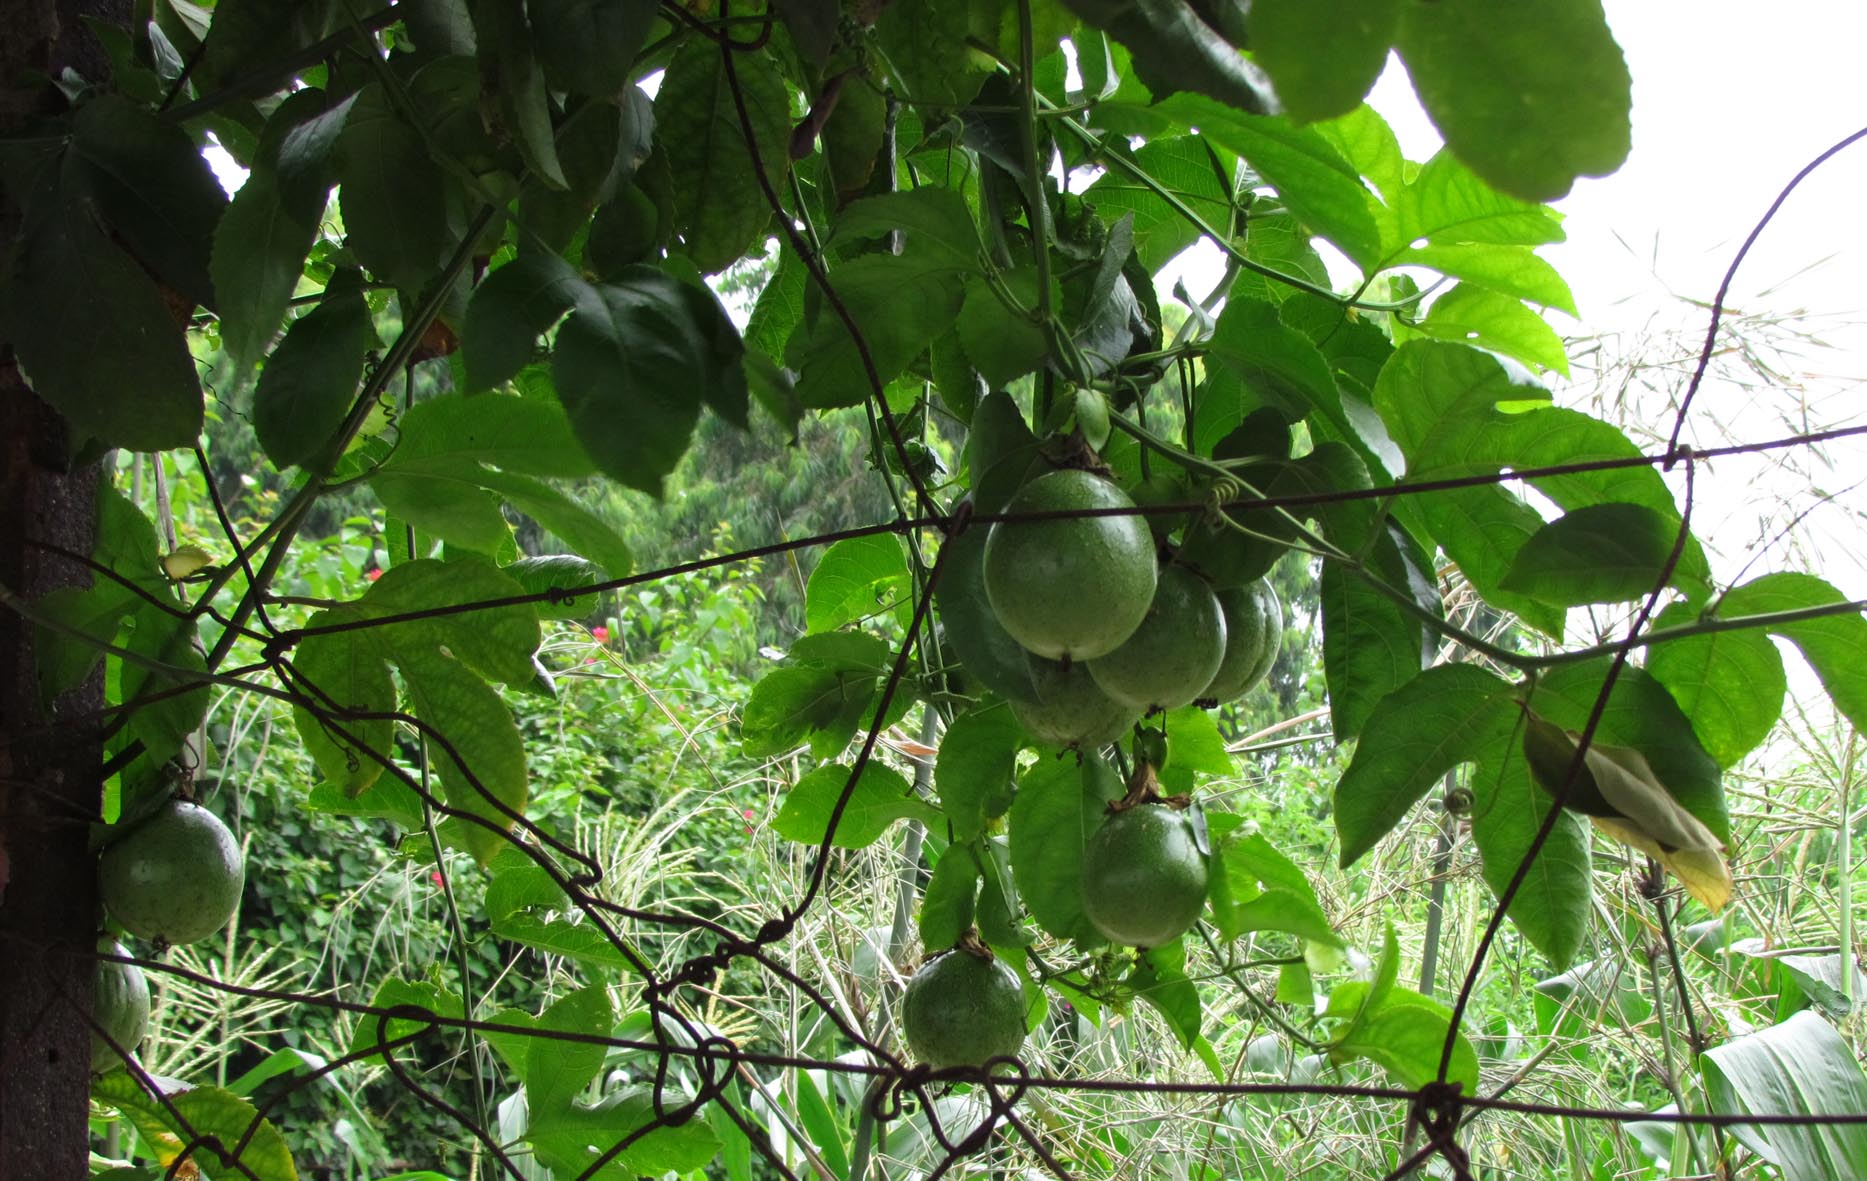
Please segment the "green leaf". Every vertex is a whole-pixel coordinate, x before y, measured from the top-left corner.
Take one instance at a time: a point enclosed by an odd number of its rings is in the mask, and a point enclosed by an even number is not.
[[[1162,113],[1195,127],[1218,143],[1244,157],[1253,169],[1277,190],[1288,209],[1312,231],[1333,243],[1365,270],[1380,261],[1381,241],[1374,211],[1375,200],[1365,187],[1359,174],[1315,129],[1299,128],[1279,117],[1246,114],[1195,95],[1179,94],[1158,105]]]
[[[610,1147],[657,1121],[657,1107],[651,1086],[641,1085],[615,1091],[593,1104],[561,1107],[543,1116],[533,1113],[526,1135],[541,1161],[549,1163],[557,1176],[591,1176],[594,1181],[630,1181],[638,1176],[696,1172],[713,1160],[720,1150],[720,1140],[706,1121],[694,1119],[678,1125],[657,1127],[633,1142],[593,1175],[588,1171]],[[665,1094],[662,1106],[674,1110],[690,1100],[685,1095]]]
[[[70,146],[81,184],[111,228],[148,268],[194,303],[211,309],[217,306],[208,268],[215,226],[229,202],[193,139],[179,126],[114,95],[102,94],[78,107]]]
[[[385,775],[353,798],[344,793],[340,784],[327,780],[318,783],[305,798],[305,806],[308,810],[338,815],[385,819],[405,833],[424,829],[424,802],[413,789],[397,777]]]
[[[370,484],[390,516],[408,523],[455,546],[480,554],[496,554],[511,544],[511,529],[500,509],[499,500],[480,486],[479,476],[484,469],[460,460],[404,461],[392,470],[379,470],[371,477]]]
[[[460,997],[437,984],[425,981],[413,982],[390,976],[380,983],[370,1001],[371,1007],[380,1010],[410,1006],[438,1016],[459,1019],[465,1014]],[[430,1028],[427,1021],[412,1017],[383,1017],[364,1015],[358,1018],[346,1056],[367,1054],[377,1056],[410,1052],[386,1049],[388,1044]],[[433,1032],[409,1044],[422,1047],[427,1038],[448,1036],[441,1027],[433,1027]]]
[[[1255,0],[1246,20],[1253,57],[1268,72],[1283,105],[1296,119],[1306,122],[1342,115],[1354,109],[1371,88],[1383,68],[1399,22],[1401,0]]]
[[[1197,987],[1184,972],[1185,949],[1182,939],[1169,944],[1143,952],[1124,983],[1162,1015],[1184,1048],[1191,1049],[1200,1038],[1201,1002]]]
[[[1337,985],[1331,992],[1327,1015],[1341,1017],[1357,1014],[1347,1037],[1331,1044],[1331,1057],[1337,1061],[1363,1057],[1385,1068],[1403,1087],[1417,1088],[1437,1079],[1452,1012],[1434,999],[1401,987],[1393,986],[1371,1001],[1369,983],[1355,981]],[[1457,1034],[1446,1080],[1461,1084],[1466,1094],[1476,1094],[1479,1078],[1478,1055],[1463,1033]]]
[[[1566,376],[1570,371],[1561,338],[1545,319],[1515,298],[1469,284],[1460,284],[1434,300],[1425,318],[1418,326],[1419,331],[1439,339],[1472,344]]]
[[[627,485],[659,496],[663,481],[686,450],[702,404],[717,385],[734,381],[735,368],[718,358],[711,325],[700,323],[683,284],[661,272],[639,266],[596,288],[599,300],[576,310],[559,329],[553,370],[560,398],[581,443],[604,472]],[[743,392],[743,368],[736,369],[737,379]]]
[[[1867,1079],[1847,1041],[1817,1015],[1804,1010],[1780,1024],[1711,1048],[1700,1058],[1711,1111],[1718,1114],[1838,1115],[1867,1110]],[[1867,1129],[1860,1125],[1732,1124],[1729,1131],[1747,1147],[1780,1170],[1785,1181],[1825,1181],[1830,1178],[1867,1175]]]
[[[1352,757],[1334,792],[1334,812],[1341,843],[1341,866],[1353,865],[1404,818],[1414,805],[1458,764],[1477,760],[1507,741],[1516,715],[1509,684],[1473,664],[1445,664],[1426,670],[1374,705]]]
[[[435,649],[402,645],[391,648],[417,717],[438,732],[445,743],[430,743],[449,807],[486,820],[487,825],[453,818],[447,826],[482,866],[507,845],[512,813],[524,814],[529,793],[525,745],[511,711],[496,692],[458,660]]]
[[[888,107],[887,95],[874,75],[864,70],[845,76],[833,110],[821,133],[823,165],[828,177],[827,189],[834,193],[838,204],[842,205],[860,195],[873,177],[884,144]],[[830,92],[827,83],[819,101]]]
[[[1082,858],[1086,843],[1102,823],[1108,801],[1095,774],[1089,770],[1096,756],[1089,756],[1081,768],[1064,759],[1043,759],[1022,776],[1009,815],[1011,860],[1019,891],[1030,913],[1044,930],[1060,939],[1073,939],[1085,947],[1101,946],[1105,941],[1085,915],[1082,904]]]
[[[786,343],[795,328],[804,320],[807,288],[813,283],[808,271],[787,242],[781,241],[777,266],[760,293],[748,320],[744,336],[747,344],[775,361],[784,358]]]
[[[325,710],[385,714],[396,710],[396,688],[382,654],[366,631],[349,631],[309,636],[296,649],[291,660],[295,693]],[[393,751],[393,722],[387,717],[339,720],[342,735],[302,704],[294,704],[293,715],[298,734],[326,781],[336,785],[352,799],[376,782]],[[360,617],[354,608],[343,607],[317,613],[307,622],[312,628]]]
[[[1338,741],[1358,735],[1377,702],[1421,673],[1438,641],[1416,616],[1339,563],[1326,563],[1321,580],[1324,663],[1330,697],[1332,725]],[[1369,559],[1374,574],[1413,598],[1422,608],[1438,613],[1441,609],[1437,589],[1409,545],[1404,551],[1396,538],[1396,527],[1392,526],[1378,538]]]
[[[1460,345],[1412,340],[1401,346],[1383,369],[1374,391],[1374,403],[1407,458],[1407,480],[1424,482],[1540,466],[1579,464],[1638,458],[1642,452],[1617,428],[1578,412],[1547,406],[1548,390],[1523,376],[1513,376],[1494,355]],[[1602,503],[1638,503],[1678,523],[1672,492],[1652,466],[1639,465],[1534,478],[1531,485],[1566,511]],[[1508,523],[1510,533],[1520,533],[1527,520],[1518,504],[1492,510],[1456,493],[1418,498],[1440,544],[1459,538],[1461,567],[1501,579],[1500,556],[1517,552],[1506,533],[1483,562],[1473,558],[1486,552],[1479,533],[1447,527],[1449,521],[1475,505],[1475,520]],[[1706,569],[1702,550],[1693,538],[1681,563],[1690,572]],[[1479,585],[1487,598],[1502,605],[1493,582]]]
[[[120,1071],[91,1080],[91,1098],[120,1111],[129,1119],[160,1166],[182,1176],[204,1168],[214,1176],[240,1176],[262,1181],[296,1181],[299,1175],[284,1137],[249,1101],[219,1087],[193,1087],[169,1092],[160,1101],[150,1096],[130,1074]],[[237,1164],[201,1141],[210,1137],[222,1146],[243,1145]],[[184,1149],[189,1149],[193,1170],[174,1164]]]
[[[1316,287],[1328,289],[1332,282],[1303,225],[1288,213],[1266,213],[1252,218],[1245,246],[1246,258],[1280,274],[1308,281]],[[1253,271],[1241,271],[1230,288],[1231,294],[1280,302],[1296,294],[1296,287]]]
[[[956,321],[963,299],[962,273],[940,251],[929,254],[910,250],[903,254],[864,254],[839,265],[829,273],[830,282],[854,322],[882,383],[889,382]],[[793,334],[785,360],[801,372],[796,391],[806,407],[820,409],[858,405],[875,391],[856,344],[841,316],[826,304],[809,327]]]
[[[1212,364],[1236,374],[1254,394],[1295,422],[1314,414],[1328,421],[1337,437],[1352,443],[1374,465],[1389,471],[1401,471],[1405,461],[1381,419],[1368,402],[1338,389],[1328,361],[1306,335],[1284,323],[1278,305],[1247,297],[1232,298],[1220,316],[1209,346]]]
[[[193,444],[202,429],[204,398],[185,337],[148,274],[108,238],[93,218],[75,152],[42,167],[24,206],[9,266],[0,276],[0,336],[9,340],[20,369],[31,389],[73,424],[78,436],[137,450],[160,450]]]
[[[527,1104],[535,1122],[537,1115],[576,1101],[603,1066],[607,1048],[598,1043],[535,1037],[501,1031],[487,1031],[483,1036],[506,1063],[527,1092]],[[615,1026],[615,1013],[606,988],[584,988],[562,996],[536,1016],[521,1010],[507,1009],[492,1015],[491,1024],[573,1034],[608,1033]]]
[[[1418,170],[1413,180],[1403,186],[1395,202],[1396,238],[1392,246],[1404,246],[1422,239],[1434,244],[1475,243],[1521,246],[1535,246],[1565,240],[1560,214],[1546,206],[1523,201],[1496,190],[1471,171],[1449,150],[1442,150]]]
[[[88,588],[58,588],[41,597],[34,603],[35,611],[82,633],[83,638],[68,636],[48,628],[39,629],[35,646],[41,692],[46,702],[87,679],[103,655],[100,646],[114,642],[122,620],[146,605],[133,586],[167,601],[179,603],[160,569],[160,552],[153,524],[127,498],[104,479],[97,484],[97,530],[91,560],[119,577],[94,575]]]
[[[447,215],[443,174],[431,159],[422,136],[402,118],[380,83],[370,82],[359,92],[342,130],[337,147],[338,173],[346,245],[369,272],[401,288],[417,291],[428,285],[455,241]]]
[[[885,641],[865,633],[837,632],[807,636],[794,644],[787,665],[769,672],[756,684],[741,714],[743,750],[754,758],[785,753],[807,739],[817,758],[830,758],[841,752],[859,728],[874,724],[874,707],[880,688],[892,669],[894,654]],[[896,693],[880,725],[891,725],[908,707],[908,694]]]
[[[1500,585],[1504,589],[1526,594],[1551,605],[1565,607],[1636,600],[1652,593],[1677,541],[1680,525],[1644,505],[1604,504],[1579,508],[1544,526],[1523,544]],[[1708,592],[1702,572],[1690,570],[1683,556],[1672,576],[1672,584],[1685,587],[1696,599]]]
[[[911,593],[912,587],[902,541],[894,534],[876,534],[839,541],[828,548],[810,574],[806,588],[806,622],[810,632],[826,632],[888,612]]]
[[[923,946],[930,951],[939,951],[954,946],[974,921],[975,902],[981,875],[972,853],[965,845],[951,845],[935,865],[922,897],[919,930]]]
[[[1859,656],[1867,650],[1867,621],[1857,612],[1773,625],[1767,630],[1794,643],[1822,682],[1839,711],[1858,728],[1867,729],[1867,664]],[[1730,590],[1719,606],[1719,616],[1727,618],[1819,607],[1848,601],[1846,596],[1816,575],[1786,572],[1765,575]]]
[[[578,442],[563,407],[545,397],[475,396],[444,395],[418,402],[397,418],[399,442],[381,470],[419,469],[421,461],[442,460],[490,464],[508,471],[549,478],[577,478],[595,474],[597,468]]]
[[[1129,159],[1140,170],[1216,230],[1225,232],[1231,223],[1233,206],[1228,173],[1210,141],[1198,136],[1155,137],[1134,150]],[[1200,232],[1169,202],[1120,167],[1112,167],[1083,193],[1105,219],[1119,218],[1124,212],[1133,214],[1134,251],[1147,271],[1155,272],[1196,240]],[[1263,229],[1265,222],[1254,218],[1247,242],[1247,253]]]
[[[425,559],[400,562],[380,577],[355,607],[372,618],[412,613],[436,615],[374,626],[367,631],[395,659],[405,649],[444,650],[482,678],[510,685],[530,684],[536,671],[533,658],[541,639],[536,615],[528,604],[482,607],[477,604],[519,596],[523,591],[512,578],[484,558],[473,556],[444,561]],[[473,607],[461,612],[444,612],[445,607]]]
[[[530,362],[537,338],[559,321],[570,309],[595,304],[596,293],[582,276],[555,254],[523,254],[489,274],[476,288],[468,308],[460,350],[466,370],[466,388],[470,391],[489,389],[513,378]]]
[[[528,516],[578,553],[588,557],[615,577],[625,576],[633,570],[633,555],[626,542],[606,521],[559,490],[528,476],[480,469],[474,478],[476,483],[499,494],[514,508]]]
[[[1386,266],[1424,266],[1484,288],[1542,306],[1577,315],[1570,287],[1555,268],[1527,247],[1481,243],[1411,246],[1388,257]]]
[[[184,682],[183,678],[124,660],[120,673],[120,696],[124,705],[151,698],[136,705],[129,717],[129,733],[144,744],[145,756],[156,763],[166,762],[181,750],[185,741],[200,728],[209,704],[205,656],[197,649],[197,625],[193,617],[180,617],[138,599],[138,610],[132,615],[126,645],[129,650],[196,675],[193,691],[174,693]]]
[[[1649,646],[1644,666],[1648,674],[1663,685],[1690,721],[1695,734],[1721,767],[1730,767],[1765,740],[1779,718],[1788,685],[1781,655],[1766,635],[1759,631],[1730,630],[1685,637]],[[1654,630],[1691,625],[1698,615],[1686,604],[1675,602],[1653,620]]]
[[[226,352],[240,365],[250,365],[264,355],[283,318],[317,233],[317,221],[300,221],[285,209],[278,181],[269,171],[257,167],[237,194],[218,224],[211,261],[213,280],[220,301],[221,333]]]
[[[1176,92],[1195,92],[1242,111],[1260,112],[1275,109],[1276,100],[1262,71],[1238,52],[1191,7],[1173,0],[1065,0],[1066,6],[1091,25],[1104,30],[1131,54],[1133,74],[1156,94],[1164,96]]]
[[[1043,324],[1012,312],[983,280],[970,280],[957,319],[957,334],[966,355],[980,375],[993,387],[1000,387],[1037,369],[1047,359],[1050,349],[1049,334]],[[1034,268],[1026,266],[1009,270],[1001,279],[1025,308],[1037,308],[1037,276]],[[1060,307],[1061,295],[1053,280],[1052,307]]]
[[[355,101],[354,94],[328,109],[326,92],[313,88],[297,92],[281,104],[270,119],[253,170],[221,218],[216,229],[210,267],[221,319],[221,334],[226,351],[243,367],[262,358],[286,313],[336,179],[333,161],[335,145]]]
[[[956,717],[942,738],[935,768],[935,784],[955,842],[972,841],[984,833],[987,822],[1002,811],[1016,772],[1016,757],[1026,739],[1010,711],[1001,703],[970,711]]]
[[[540,867],[529,863],[496,869],[487,887],[485,906],[489,928],[496,937],[529,946],[552,956],[561,956],[605,973],[635,971],[635,966],[596,925],[561,917],[571,906],[559,885]]]
[[[969,7],[963,3],[888,5],[875,21],[875,36],[898,83],[911,101],[936,107],[957,107],[969,103],[977,94],[988,73],[983,64],[974,60],[966,41],[971,31]]]
[[[1589,924],[1592,896],[1591,860],[1588,828],[1577,815],[1565,811],[1558,819],[1507,912],[1515,927],[1557,967],[1565,967],[1580,949]],[[1534,783],[1512,742],[1493,747],[1469,781],[1474,797],[1471,819],[1473,837],[1482,859],[1484,877],[1494,894],[1501,895],[1523,861],[1555,801]]]
[[[1183,706],[1167,712],[1162,721],[1167,740],[1167,758],[1164,766],[1175,771],[1197,772],[1224,777],[1236,773],[1237,767],[1232,755],[1226,750],[1225,741],[1211,712],[1194,706]]]
[[[854,202],[838,215],[834,231],[826,245],[833,247],[880,238],[899,230],[906,238],[906,248],[927,263],[959,271],[978,271],[982,246],[971,215],[961,195],[949,189],[928,187],[868,198]]]
[[[654,102],[656,148],[665,156],[672,176],[678,226],[688,255],[705,274],[720,271],[735,261],[757,240],[771,218],[771,208],[760,186],[722,60],[722,49],[709,38],[689,39],[669,64]],[[788,88],[768,53],[734,53],[734,71],[750,121],[750,139],[757,149],[759,166],[774,192],[781,186],[789,162],[790,108]]]
[[[1451,149],[1478,174],[1502,190],[1530,200],[1548,200],[1568,193],[1576,176],[1603,176],[1620,167],[1630,148],[1631,83],[1625,61],[1605,21],[1599,0],[1554,0],[1528,8],[1502,0],[1442,0],[1438,3],[1409,5],[1403,10],[1397,46],[1421,101]]]
[[[644,0],[531,0],[526,5],[537,55],[554,87],[590,95],[609,96],[630,83],[634,61],[656,16],[657,6]]]
[[[1274,931],[1291,933],[1309,941],[1343,947],[1343,941],[1315,900],[1285,889],[1274,888],[1265,890],[1256,897],[1236,905],[1223,933],[1230,939],[1252,931]]]
[[[573,592],[591,587],[615,575],[585,558],[569,554],[552,554],[524,558],[501,568],[529,595],[552,591]],[[592,594],[568,594],[565,602],[542,601],[533,605],[540,619],[575,620],[587,617],[596,595]]]
[[[280,469],[298,465],[323,468],[336,458],[331,444],[347,417],[362,377],[366,351],[375,338],[369,310],[352,271],[349,279],[334,279],[318,306],[293,322],[261,372],[254,394],[253,429],[268,458]]]
[[[912,784],[892,769],[872,760],[865,765],[836,824],[830,844],[842,848],[863,848],[877,841],[896,821],[911,818],[930,824],[939,820],[939,811],[915,794]],[[771,827],[780,835],[803,844],[820,844],[829,832],[836,806],[849,784],[854,769],[838,762],[821,766],[803,777],[789,790]]]

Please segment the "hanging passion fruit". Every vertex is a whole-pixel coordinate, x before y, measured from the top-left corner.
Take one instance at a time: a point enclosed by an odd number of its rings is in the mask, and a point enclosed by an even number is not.
[[[992,1058],[1014,1056],[1022,1046],[1026,1030],[1023,991],[1017,975],[987,951],[963,945],[930,958],[908,981],[904,998],[903,1026],[908,1045],[919,1060],[935,1068],[966,1065],[980,1066]]]
[[[1208,880],[1207,858],[1201,852],[1187,811],[1162,803],[1141,803],[1110,814],[1084,848],[1081,875],[1082,904],[1089,921],[1111,942],[1149,948],[1169,943],[1188,931],[1205,906]]]
[[[1217,598],[1204,580],[1183,567],[1169,566],[1161,572],[1153,602],[1139,628],[1116,650],[1087,664],[1098,686],[1114,700],[1142,711],[1177,708],[1201,696],[1221,666],[1226,646],[1226,624]]]
[[[1108,515],[1001,521],[992,526],[984,551],[983,576],[988,600],[1001,625],[1025,649],[1049,660],[1089,660],[1115,650],[1140,624],[1154,596],[1158,573],[1153,534],[1139,515]],[[1086,471],[1067,469],[1048,473],[1024,486],[1004,508],[1010,514],[1099,509],[1134,509],[1134,502],[1111,482]]]

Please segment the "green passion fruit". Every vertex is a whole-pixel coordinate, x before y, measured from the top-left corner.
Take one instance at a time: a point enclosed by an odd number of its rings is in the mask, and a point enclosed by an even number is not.
[[[94,1074],[106,1074],[121,1067],[125,1060],[112,1048],[111,1041],[133,1054],[146,1030],[150,1009],[150,993],[145,975],[139,966],[101,959],[97,962],[94,990],[93,1015],[98,1025],[109,1034],[109,1041],[94,1030],[91,1041],[91,1069]],[[124,946],[109,937],[101,937],[96,944],[100,953],[122,956],[130,954]]]
[[[1246,693],[1268,674],[1279,652],[1283,626],[1282,609],[1275,592],[1265,580],[1260,579],[1244,586],[1219,591],[1217,597],[1226,625],[1224,656],[1210,682],[1198,696],[1200,700],[1220,704],[1235,700]]]
[[[1079,664],[1067,665],[1032,657],[1027,660],[1035,695],[1029,700],[1007,699],[1012,714],[1028,733],[1044,744],[1069,748],[1093,749],[1121,739],[1140,716],[1141,710],[1114,700],[1100,688],[1086,666]]]
[[[1082,904],[1086,915],[1099,932],[1114,943],[1149,948],[1169,943],[1189,929],[1203,909],[1207,893],[1208,868],[1186,811],[1165,804],[1143,803],[1111,814],[1084,847],[1081,876]]]
[[[957,947],[927,960],[909,980],[904,997],[903,1028],[909,1046],[919,1060],[934,1068],[982,1065],[992,1058],[1014,1056],[1022,1046],[1026,1030],[1023,990],[1016,974],[988,953],[983,955]]]
[[[983,579],[990,606],[1005,630],[1026,650],[1050,660],[1089,660],[1115,650],[1139,626],[1154,596],[1158,573],[1153,534],[1139,515],[1006,520],[993,525],[984,548]],[[1066,469],[1050,472],[1023,486],[1004,508],[1010,514],[1099,509],[1134,509],[1134,502],[1111,482],[1085,471]]]
[[[238,908],[244,883],[243,857],[233,834],[212,812],[192,802],[172,799],[104,851],[98,867],[99,896],[112,917],[133,935],[154,942],[178,946],[199,941],[222,929]]]
[[[1086,663],[1098,686],[1113,700],[1140,710],[1174,709],[1200,697],[1220,668],[1226,647],[1226,624],[1217,598],[1202,578],[1183,567],[1170,566],[1161,571],[1154,599],[1139,628],[1115,651]]]

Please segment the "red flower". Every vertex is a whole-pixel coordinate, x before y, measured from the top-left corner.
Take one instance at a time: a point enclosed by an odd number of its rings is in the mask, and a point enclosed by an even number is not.
[[[592,637],[600,644],[607,644],[609,637],[609,629],[603,625],[597,625],[591,629]]]
[[[431,871],[431,880],[436,887],[445,887],[443,876],[439,870]]]
[[[366,580],[373,583],[382,577],[383,571],[378,567],[373,567],[365,573]]]

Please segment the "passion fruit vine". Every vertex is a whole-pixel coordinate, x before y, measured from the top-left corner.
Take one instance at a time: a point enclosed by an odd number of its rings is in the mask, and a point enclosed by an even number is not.
[[[1014,1056],[1022,1046],[1026,1030],[1023,990],[1017,976],[987,950],[981,953],[963,945],[933,957],[914,973],[906,986],[902,1025],[909,1046],[919,1060],[934,1068],[968,1065],[979,1066],[993,1058]]]
[[[1141,803],[1110,814],[1084,848],[1081,875],[1081,894],[1084,913],[1099,932],[1114,943],[1149,948],[1171,943],[1189,929],[1205,906],[1209,870],[1186,811],[1164,803]]]
[[[244,883],[243,856],[233,835],[214,813],[192,802],[173,798],[104,851],[98,866],[99,897],[110,914],[128,932],[158,944],[179,945],[197,942],[221,930],[238,908]]]
[[[1153,534],[1138,514],[1003,521],[993,525],[984,547],[983,578],[988,601],[1002,626],[1024,649],[1049,660],[1087,661],[1115,650],[1139,627],[1155,594],[1158,571]],[[1086,471],[1066,469],[1048,473],[1024,486],[1004,508],[1008,515],[1096,509],[1135,509],[1133,501],[1111,482]]]

